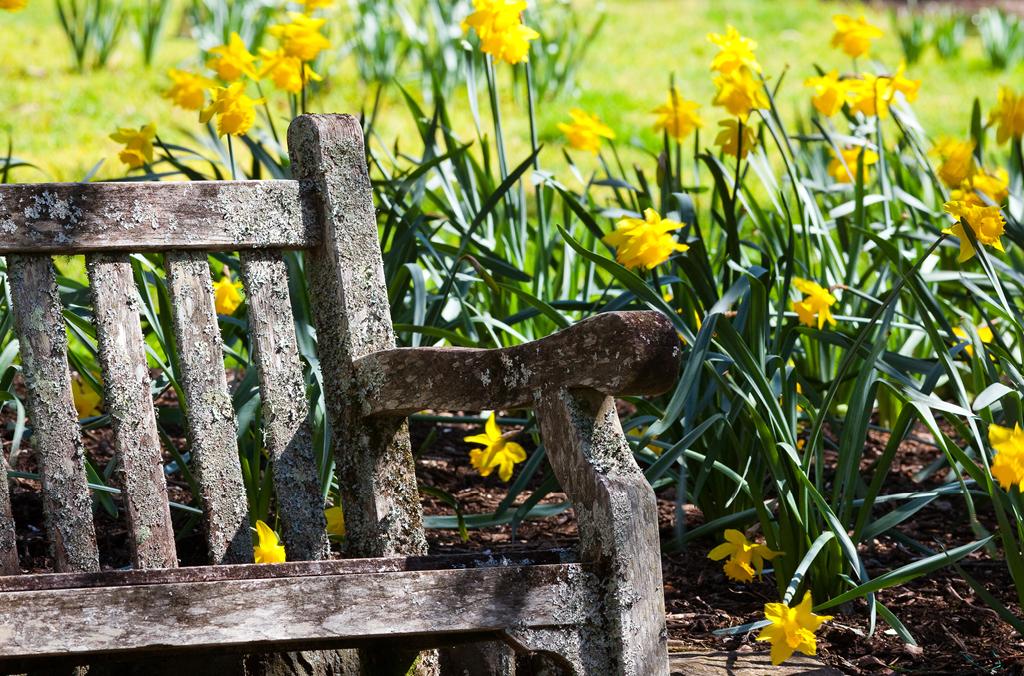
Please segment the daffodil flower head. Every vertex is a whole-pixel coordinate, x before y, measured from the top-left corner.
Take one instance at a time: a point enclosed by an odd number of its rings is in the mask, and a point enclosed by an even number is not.
[[[226,88],[217,88],[213,94],[213,100],[208,107],[200,112],[200,122],[204,124],[217,115],[217,122],[218,134],[222,136],[227,134],[239,136],[246,134],[255,122],[255,106],[264,103],[265,99],[253,99],[245,94],[245,83],[237,82]]]
[[[772,550],[765,545],[749,541],[741,531],[734,529],[727,529],[724,533],[725,542],[712,549],[707,558],[717,561],[729,557],[723,567],[724,572],[729,578],[738,582],[751,582],[755,574],[760,578],[763,572],[764,561],[772,559],[783,553]]]
[[[330,41],[320,32],[327,19],[320,18],[316,19],[300,13],[288,12],[289,23],[271,26],[267,32],[277,39],[285,53],[304,62],[314,61],[320,52],[331,47]]]
[[[256,527],[258,540],[254,548],[254,560],[256,564],[273,563],[282,563],[286,561],[286,555],[285,548],[280,542],[277,533],[261,520],[257,520]]]
[[[1005,490],[1009,491],[1013,486],[1017,486],[1019,491],[1024,492],[1024,431],[1018,423],[1012,429],[994,424],[990,424],[988,432],[990,445],[996,452],[991,468],[992,475]]]
[[[974,205],[983,206],[987,204],[992,205],[1000,205],[1005,203],[1009,195],[1009,176],[1005,168],[1000,167],[993,172],[979,170],[973,173],[961,183],[959,188],[950,192],[951,201],[961,201]]]
[[[463,32],[474,29],[480,40],[481,50],[496,59],[515,64],[527,61],[529,56],[529,43],[541,36],[538,32],[522,23],[522,14],[527,8],[526,0],[474,0],[474,11],[462,23]]]
[[[245,43],[236,31],[230,34],[229,43],[214,48],[209,51],[212,56],[207,62],[207,68],[215,71],[220,78],[226,82],[233,82],[245,76],[256,79],[257,75],[253,65],[256,59],[254,55],[250,53]]]
[[[346,533],[344,514],[341,505],[328,507],[324,512],[326,521],[326,530],[329,535],[333,535],[339,537],[344,537]]]
[[[831,312],[831,306],[837,302],[837,298],[827,289],[812,281],[795,277],[792,282],[794,288],[805,296],[801,300],[792,302],[792,308],[796,313],[801,324],[812,327],[816,325],[818,329],[822,329],[826,322],[833,326],[837,323]]]
[[[293,56],[289,56],[282,47],[275,51],[260,49],[262,62],[259,73],[261,78],[269,76],[275,87],[280,90],[294,94],[300,93],[305,83],[312,81],[321,81],[322,77],[315,72],[308,64]]]
[[[975,248],[964,228],[965,224],[970,228],[979,244],[990,246],[1000,252],[1004,251],[1000,238],[1005,233],[1005,222],[998,206],[984,206],[963,201],[951,201],[944,204],[944,211],[956,219],[956,223],[947,229],[942,230],[943,234],[959,237],[960,249],[958,262],[963,263],[977,255]]]
[[[946,136],[942,136],[938,140],[930,152],[939,158],[941,163],[936,174],[947,187],[957,188],[976,171],[974,156],[975,142],[971,140],[960,140]]]
[[[0,0],[0,10],[9,11],[13,12],[23,10],[27,5],[27,0]]]
[[[204,76],[189,72],[175,69],[169,69],[168,74],[173,84],[163,93],[163,97],[169,99],[177,106],[187,110],[200,110],[204,107],[206,91],[215,87],[216,83],[212,80]]]
[[[652,111],[657,117],[654,128],[658,132],[664,131],[671,137],[677,141],[681,141],[699,128],[704,126],[704,122],[697,112],[700,106],[695,102],[683,99],[676,88],[672,87],[669,92],[668,101],[664,104],[659,106]]]
[[[859,160],[863,163],[866,182],[870,166],[877,163],[879,157],[877,153],[863,146],[854,146],[846,148],[841,148],[839,156],[832,150],[833,157],[828,166],[828,173],[839,183],[855,183]]]
[[[796,651],[811,656],[815,655],[817,646],[815,633],[824,622],[831,620],[833,616],[819,616],[812,612],[813,603],[811,594],[808,590],[797,607],[790,607],[784,603],[765,603],[765,617],[769,624],[759,634],[755,640],[769,642],[771,646],[771,661],[776,666],[788,659]]]
[[[595,155],[599,152],[602,139],[614,140],[615,136],[614,131],[600,120],[597,115],[588,113],[575,107],[570,112],[571,123],[558,123],[558,129],[565,135],[570,147],[578,150],[590,152]]]
[[[124,144],[124,148],[119,152],[119,159],[131,169],[136,169],[153,162],[153,141],[156,135],[156,125],[151,123],[138,129],[126,128],[120,128],[108,137],[116,142]]]
[[[805,79],[804,86],[813,88],[812,104],[817,111],[828,117],[833,116],[841,110],[849,97],[849,86],[846,80],[841,79],[837,70],[833,70],[823,75]]]
[[[485,425],[485,430],[483,434],[472,435],[464,438],[464,442],[482,445],[483,449],[474,449],[470,451],[470,459],[472,466],[478,470],[481,476],[488,477],[497,467],[500,480],[506,482],[510,480],[515,464],[524,461],[527,456],[522,446],[515,442],[508,440],[502,433],[496,421],[496,413],[492,412]]]
[[[226,274],[221,279],[213,283],[216,313],[228,316],[233,315],[235,311],[242,302],[243,298],[241,291],[242,287],[241,282],[233,282]]]
[[[840,49],[849,56],[856,58],[868,53],[871,47],[872,41],[881,38],[884,34],[880,28],[869,23],[862,14],[859,18],[854,18],[848,15],[834,15],[833,22],[836,30],[831,39],[831,45]]]
[[[644,210],[644,218],[626,218],[618,221],[614,231],[605,236],[601,241],[616,248],[616,260],[628,269],[651,269],[664,262],[675,252],[684,252],[690,249],[687,245],[676,241],[672,234],[683,226],[680,222],[668,219],[664,219],[652,207]]]
[[[997,103],[989,115],[989,125],[997,125],[997,141],[1001,144],[1012,138],[1020,139],[1024,134],[1024,93],[1016,93],[1008,87],[1003,86],[999,88]]]
[[[720,50],[715,56],[710,66],[710,70],[728,74],[740,68],[748,68],[757,73],[761,73],[761,67],[754,54],[758,44],[755,40],[742,36],[733,26],[728,25],[725,34],[708,33],[707,37],[708,41],[717,46]]]
[[[769,103],[761,81],[747,68],[738,68],[726,73],[722,73],[713,79],[717,90],[713,103],[724,108],[731,115],[736,117],[745,122],[750,112],[756,109],[764,109],[769,107]]]
[[[970,337],[964,329],[958,326],[952,329],[954,335],[966,343],[964,350],[969,356],[974,356],[974,347]],[[983,324],[975,328],[976,333],[982,344],[990,344],[994,339],[994,334],[992,328],[987,324]]]
[[[719,121],[720,129],[714,141],[724,153],[743,160],[757,144],[757,137],[751,125],[745,124],[739,120],[731,118]]]
[[[71,381],[71,387],[74,406],[79,419],[87,418],[100,415],[101,411],[100,407],[102,400],[102,396],[89,384],[85,380],[81,375],[75,374]]]

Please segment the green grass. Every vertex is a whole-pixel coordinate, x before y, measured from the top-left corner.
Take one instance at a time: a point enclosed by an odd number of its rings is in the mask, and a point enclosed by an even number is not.
[[[538,114],[542,142],[560,143],[556,126],[574,105],[597,113],[617,130],[620,147],[638,139],[652,146],[650,109],[662,102],[670,74],[674,74],[683,95],[701,102],[709,134],[721,114],[709,104],[713,91],[707,67],[714,50],[704,36],[730,23],[759,42],[759,56],[769,77],[777,79],[786,73],[779,105],[785,114],[806,115],[809,103],[801,81],[814,73],[814,66],[850,70],[850,60],[828,46],[832,13],[864,11],[888,31],[875,53],[883,62],[895,68],[901,57],[887,14],[853,4],[802,0],[770,3],[756,0],[707,3],[696,0],[610,0],[604,5],[609,17],[581,72],[577,96],[540,103]],[[31,0],[26,11],[0,14],[0,26],[7,42],[0,58],[0,130],[13,134],[16,154],[40,166],[44,173],[20,172],[15,180],[79,180],[100,160],[106,161],[98,176],[113,177],[124,173],[116,159],[116,144],[106,138],[116,127],[156,121],[165,140],[182,140],[180,129],[198,127],[193,113],[174,109],[161,97],[167,67],[196,67],[199,51],[182,29],[180,3],[168,25],[171,32],[160,48],[153,69],[142,67],[140,52],[129,29],[106,70],[79,75],[71,69],[70,50],[59,27],[53,5],[45,0]],[[915,108],[924,127],[932,134],[967,135],[972,99],[979,97],[986,108],[994,101],[997,85],[1020,81],[1021,69],[1006,73],[988,70],[976,36],[970,37],[960,59],[942,63],[932,51],[908,73],[924,82]],[[370,93],[357,79],[351,62],[329,62],[332,76],[328,90],[312,105],[316,110],[355,111],[363,107]],[[527,152],[526,116],[509,95],[507,121],[513,159]],[[410,124],[403,103],[394,98],[385,101],[381,131],[405,138]],[[335,44],[340,44],[349,21],[342,13],[330,21]],[[471,129],[467,107],[452,105],[457,123]],[[287,105],[281,96],[274,98],[275,113],[287,116]],[[548,149],[548,163],[559,162],[558,154]]]

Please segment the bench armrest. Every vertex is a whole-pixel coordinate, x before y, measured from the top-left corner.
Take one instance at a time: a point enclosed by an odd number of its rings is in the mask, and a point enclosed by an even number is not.
[[[427,409],[446,410],[507,409],[532,406],[536,392],[561,388],[588,388],[607,395],[654,395],[670,389],[677,376],[681,351],[679,338],[669,319],[652,310],[629,312],[610,312],[594,316],[547,337],[514,347],[495,349],[438,348],[400,348],[372,353],[355,361],[364,415],[405,415]]]

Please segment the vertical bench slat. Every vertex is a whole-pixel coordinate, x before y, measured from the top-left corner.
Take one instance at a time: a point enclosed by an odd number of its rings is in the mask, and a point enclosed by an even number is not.
[[[8,269],[16,328],[20,343],[23,374],[28,390],[27,409],[32,431],[31,441],[37,455],[42,482],[48,535],[58,572],[86,572],[98,570],[99,566],[91,499],[85,469],[85,454],[72,395],[67,353],[67,339],[52,259],[47,255],[8,256]]]
[[[359,121],[348,115],[303,115],[289,126],[289,150],[294,177],[312,184],[320,204],[316,214],[324,229],[322,245],[310,251],[308,257],[320,360],[325,383],[331,384],[325,396],[332,429],[338,474],[346,516],[346,534],[350,555],[358,557],[425,554],[426,544],[408,432],[404,418],[361,418],[353,361],[369,353],[395,347],[377,228]]]
[[[248,319],[253,355],[259,374],[265,445],[272,460],[273,474],[283,538],[289,560],[315,560],[323,558],[329,551],[320,482],[315,460],[303,372],[299,356],[289,295],[287,268],[282,255],[274,251],[240,252],[242,274],[248,305]]]
[[[173,326],[179,359],[178,376],[184,394],[188,435],[205,514],[207,543],[211,562],[215,564],[252,562],[253,554],[247,503],[238,454],[235,416],[227,385],[223,357],[223,346],[216,315],[210,270],[206,252],[169,252],[165,258],[168,283],[173,311]]]
[[[16,544],[15,525],[13,518],[8,479],[6,458],[0,457],[0,575],[13,575],[20,572],[20,567]]]
[[[140,300],[135,286],[129,257],[123,254],[90,256],[86,262],[92,296],[107,409],[112,417],[119,476],[123,487],[133,564],[137,568],[176,568],[177,560],[162,459],[162,449],[157,429],[144,342],[138,310]]]

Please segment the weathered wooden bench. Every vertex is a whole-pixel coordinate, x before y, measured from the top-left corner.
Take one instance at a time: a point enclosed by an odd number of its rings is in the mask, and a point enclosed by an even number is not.
[[[0,470],[0,670],[196,652],[360,648],[366,673],[405,673],[415,651],[471,640],[501,640],[521,651],[551,653],[573,674],[668,674],[656,502],[623,437],[612,395],[662,393],[677,375],[679,345],[670,323],[656,312],[602,314],[540,341],[501,350],[395,348],[361,129],[351,116],[307,115],[294,120],[288,135],[294,180],[221,182],[0,185],[0,251],[6,258],[34,449],[41,477],[46,526],[56,573],[20,574],[7,478]],[[534,408],[551,465],[577,512],[581,546],[575,561],[558,552],[511,556],[428,556],[404,415],[424,409],[477,410]],[[133,570],[100,571],[83,445],[72,397],[65,328],[52,254],[86,254],[102,374],[131,546]],[[179,568],[129,252],[162,252],[169,286],[191,456],[201,495],[210,566]],[[247,300],[251,347],[259,375],[265,444],[273,464],[274,488],[288,563],[254,566],[250,525],[207,257],[209,251],[238,251]],[[331,561],[282,249],[305,249],[314,304],[319,356],[347,525],[349,558]]]

